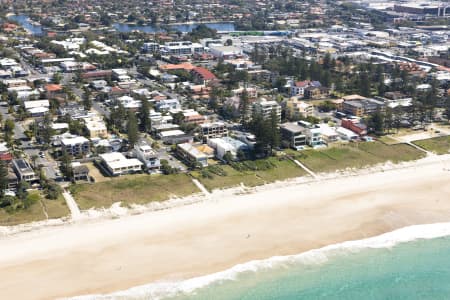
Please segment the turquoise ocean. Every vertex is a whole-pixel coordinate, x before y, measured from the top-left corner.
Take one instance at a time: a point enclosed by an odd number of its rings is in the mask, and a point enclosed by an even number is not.
[[[296,255],[270,258],[266,260],[254,261],[239,265],[223,272],[175,283],[160,283],[147,285],[108,295],[96,295],[75,297],[81,299],[158,299],[181,300],[207,300],[211,299],[224,300],[253,300],[276,299],[284,300],[305,299],[346,299],[350,300],[371,299],[406,299],[410,300],[421,299],[450,299],[450,224],[433,224],[409,227],[369,239],[338,244]]]

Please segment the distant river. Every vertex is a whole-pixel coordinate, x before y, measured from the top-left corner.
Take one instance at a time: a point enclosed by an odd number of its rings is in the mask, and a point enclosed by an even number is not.
[[[12,15],[8,17],[9,19],[18,23],[29,32],[34,35],[42,35],[43,33],[43,31],[42,26],[38,25],[34,25],[30,22],[30,18],[26,15]]]
[[[116,23],[112,25],[117,31],[122,32],[128,32],[136,30],[148,33],[162,32],[166,31],[162,28],[157,26],[151,25],[146,25],[142,26],[136,25],[131,25],[123,23]],[[233,23],[221,22],[223,23],[203,23],[208,27],[215,30],[220,31],[234,31],[235,27]],[[191,32],[195,28],[201,24],[199,23],[189,23],[191,24],[186,24],[166,25],[176,31],[184,32],[182,33]]]

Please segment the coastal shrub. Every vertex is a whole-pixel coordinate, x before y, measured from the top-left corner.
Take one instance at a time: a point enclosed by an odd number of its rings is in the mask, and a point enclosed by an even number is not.
[[[215,166],[210,166],[206,169],[210,172],[216,175],[221,176],[226,176],[228,175],[226,171],[222,168],[220,166],[214,165]]]
[[[204,178],[213,179],[213,175],[205,169],[202,169],[201,172],[201,176]]]
[[[237,162],[231,162],[230,165],[235,169],[238,171],[242,172],[247,171],[263,171],[272,169],[276,167],[276,166],[273,162],[268,159],[262,159],[260,160],[251,161]]]

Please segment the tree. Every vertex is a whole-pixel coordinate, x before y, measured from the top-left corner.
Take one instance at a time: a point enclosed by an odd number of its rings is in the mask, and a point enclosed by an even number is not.
[[[363,71],[364,72],[361,72],[358,84],[359,92],[361,95],[366,97],[370,96],[370,81],[367,72]]]
[[[450,121],[450,95],[447,95],[445,105],[445,114],[447,118],[448,121]]]
[[[378,95],[383,96],[386,91],[385,79],[384,74],[380,74],[378,82],[378,88],[377,86],[378,91]]]
[[[91,93],[89,89],[87,88],[84,89],[83,98],[83,105],[85,110],[89,111],[92,107]]]
[[[252,116],[252,120],[250,123],[250,129],[255,136],[258,143],[255,146],[255,152],[262,155],[267,156],[272,154],[272,149],[279,146],[280,141],[280,137],[278,123],[278,117],[275,111],[273,111],[268,119],[264,119],[262,115],[258,112],[254,112]]]
[[[8,144],[11,143],[14,136],[14,129],[15,127],[14,120],[10,119],[7,119],[4,124],[4,138],[5,140]]]
[[[49,145],[51,141],[51,137],[53,136],[54,132],[53,128],[52,127],[52,121],[49,115],[47,113],[44,118],[40,132],[41,142],[42,140],[47,147]]]
[[[240,115],[241,119],[240,122],[243,127],[247,127],[247,121],[249,109],[250,102],[249,101],[248,93],[246,89],[244,89],[241,94],[240,98],[239,107]]]
[[[184,114],[182,112],[178,112],[172,115],[173,119],[173,123],[179,125],[181,125],[184,121]]]
[[[233,161],[233,157],[230,151],[227,151],[223,156],[223,160],[228,163]]]
[[[64,151],[62,156],[61,159],[61,163],[60,167],[61,171],[65,178],[66,178],[69,180],[71,180],[73,176],[73,172],[71,163],[72,161],[70,155],[66,152]]]
[[[6,162],[2,161],[0,161],[0,199],[3,199],[5,195],[5,192],[8,187],[8,168]]]
[[[16,195],[19,200],[24,201],[26,200],[28,195],[28,191],[27,191],[30,187],[29,183],[25,181],[20,181],[18,185]]]
[[[135,113],[131,112],[129,112],[128,117],[127,128],[128,140],[130,147],[134,147],[134,146],[138,141],[139,136],[138,129],[137,119]]]
[[[56,73],[54,73],[52,80],[55,84],[59,84],[60,83],[62,79],[62,75],[58,72]]]
[[[142,100],[142,104],[139,111],[139,120],[141,129],[143,132],[147,132],[150,131],[151,127],[150,112],[150,106],[148,100],[144,99]]]
[[[270,124],[270,141],[271,151],[272,153],[272,149],[275,148],[279,147],[280,143],[279,118],[275,110],[272,110],[271,115],[269,120]]]
[[[161,169],[163,173],[163,174],[167,175],[174,174],[178,172],[178,169],[174,168],[170,166],[167,160],[163,159],[162,158],[160,162],[161,164]]]
[[[382,113],[378,111],[377,111],[370,117],[369,124],[370,126],[376,134],[383,134],[384,130],[384,117]]]

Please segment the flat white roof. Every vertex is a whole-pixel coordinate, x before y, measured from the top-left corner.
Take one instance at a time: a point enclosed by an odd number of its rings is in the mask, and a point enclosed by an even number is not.
[[[101,154],[100,157],[108,164],[111,169],[117,169],[121,168],[130,167],[142,166],[144,164],[138,160],[134,158],[130,159],[126,158],[123,154],[116,152],[112,152],[110,153]]]
[[[25,109],[29,109],[45,107],[48,108],[50,105],[48,100],[33,100],[31,101],[24,101],[24,105]]]
[[[61,140],[61,143],[65,145],[70,145],[81,144],[90,141],[86,138],[81,136],[76,136],[78,137],[69,138],[65,138]]]
[[[179,130],[170,130],[168,131],[164,131],[160,133],[160,136],[163,137],[168,137],[173,136],[184,135],[185,133],[183,131]]]

